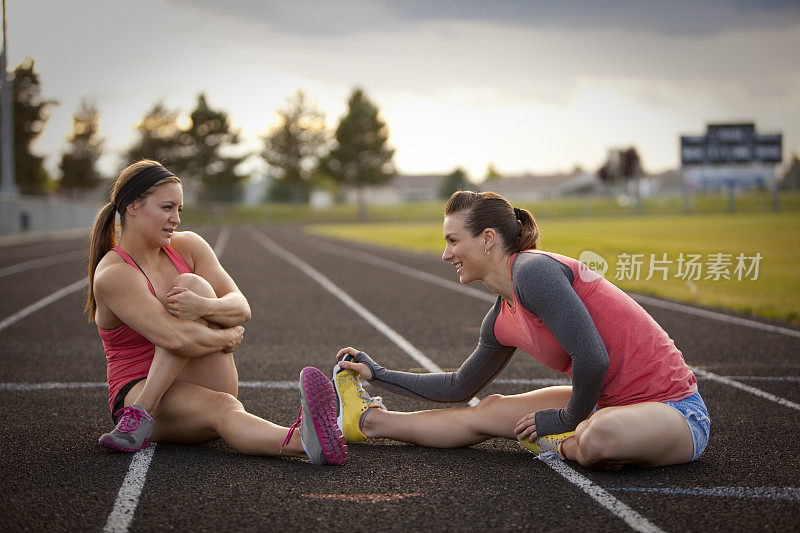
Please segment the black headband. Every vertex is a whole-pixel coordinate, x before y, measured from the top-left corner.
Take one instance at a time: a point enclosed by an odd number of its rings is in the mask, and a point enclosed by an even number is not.
[[[520,209],[515,207],[514,209],[514,213],[517,220],[520,220],[521,218],[521,211]]]
[[[173,173],[161,165],[154,165],[141,170],[125,183],[117,194],[114,203],[116,211],[122,216],[127,206],[154,185],[165,178],[170,177],[175,177]]]

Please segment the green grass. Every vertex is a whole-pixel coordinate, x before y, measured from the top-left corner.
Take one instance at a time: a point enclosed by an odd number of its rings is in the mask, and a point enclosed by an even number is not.
[[[542,232],[541,248],[577,258],[583,250],[591,250],[602,256],[610,264],[606,277],[625,290],[677,299],[698,304],[725,308],[800,324],[800,212],[742,212],[734,214],[707,214],[587,217],[536,216]],[[386,246],[439,254],[444,250],[440,221],[406,223],[338,224],[318,224],[307,226],[307,231],[349,240],[364,241]],[[617,280],[619,254],[644,254],[640,280]],[[696,281],[677,278],[677,259],[682,254],[701,254],[702,278]],[[711,261],[709,254],[732,254],[733,263],[729,269],[731,280],[704,279]],[[750,258],[759,252],[762,256],[757,279],[751,274],[738,281],[734,273],[735,259],[741,253]],[[648,281],[650,254],[658,260],[667,253],[668,280],[662,280],[660,273]]]
[[[683,212],[686,206],[693,213],[727,212],[727,195],[698,193],[691,196],[685,207],[681,196],[659,196],[643,199],[640,205],[624,205],[616,197],[604,196],[576,197],[548,199],[532,202],[523,202],[517,206],[529,209],[538,217],[580,217],[670,214]],[[217,203],[209,205],[186,205],[182,217],[187,224],[230,223],[297,223],[358,222],[359,218],[357,206],[341,204],[322,209],[313,209],[307,205],[277,204],[264,204],[256,206]],[[394,206],[370,206],[368,210],[369,221],[439,221],[444,210],[445,200],[409,202]],[[767,191],[755,191],[736,196],[736,208],[739,213],[768,212],[772,211],[772,195]],[[780,202],[782,212],[800,211],[800,192],[782,192]]]

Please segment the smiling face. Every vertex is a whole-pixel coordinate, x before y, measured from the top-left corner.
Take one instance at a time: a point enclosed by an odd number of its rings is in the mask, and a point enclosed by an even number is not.
[[[485,237],[482,233],[474,238],[464,226],[464,215],[460,213],[454,213],[444,217],[443,232],[446,246],[442,257],[443,261],[453,264],[457,269],[457,273],[462,284],[467,284],[473,281],[483,279],[486,268],[489,263],[488,256],[485,255]]]
[[[181,185],[176,182],[169,182],[157,187],[154,192],[143,199],[138,199],[132,203],[135,214],[133,218],[136,227],[136,231],[141,233],[145,239],[160,247],[169,246],[173,234],[180,222],[180,215],[183,205],[183,194]]]

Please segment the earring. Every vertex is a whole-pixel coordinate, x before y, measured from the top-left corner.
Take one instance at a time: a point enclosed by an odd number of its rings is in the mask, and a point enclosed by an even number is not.
[[[485,249],[484,251],[486,255],[490,255],[491,251],[490,249]]]

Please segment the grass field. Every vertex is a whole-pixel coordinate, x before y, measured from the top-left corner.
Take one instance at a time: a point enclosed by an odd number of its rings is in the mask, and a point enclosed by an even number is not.
[[[729,208],[727,195],[716,193],[695,193],[685,201],[679,196],[656,196],[642,200],[638,206],[611,196],[592,196],[544,199],[539,201],[519,203],[518,207],[525,207],[540,217],[579,217],[670,214],[683,213],[725,213]],[[357,205],[339,204],[320,209],[315,209],[306,204],[281,204],[269,203],[253,206],[231,204],[195,205],[190,203],[185,206],[183,217],[184,221],[191,224],[214,223],[295,223],[358,222],[359,218]],[[445,205],[445,200],[409,202],[396,205],[369,207],[368,216],[370,221],[439,221]],[[771,212],[773,208],[773,197],[769,191],[752,191],[735,196],[735,209],[740,213]],[[781,192],[780,207],[783,212],[800,211],[800,192]]]
[[[724,308],[800,324],[800,212],[760,213],[584,217],[536,216],[542,232],[541,249],[560,253],[577,258],[585,249],[597,253],[608,262],[606,277],[625,290],[677,299],[698,304]],[[404,248],[439,255],[444,248],[440,221],[422,222],[355,224],[313,224],[306,227],[309,232],[350,240],[371,242],[383,246]],[[694,254],[701,270],[678,273],[681,253],[685,259]],[[625,266],[641,260],[639,276]],[[737,259],[741,254],[744,270],[737,270]],[[751,269],[758,263],[758,275]],[[759,253],[761,260],[753,259]]]

